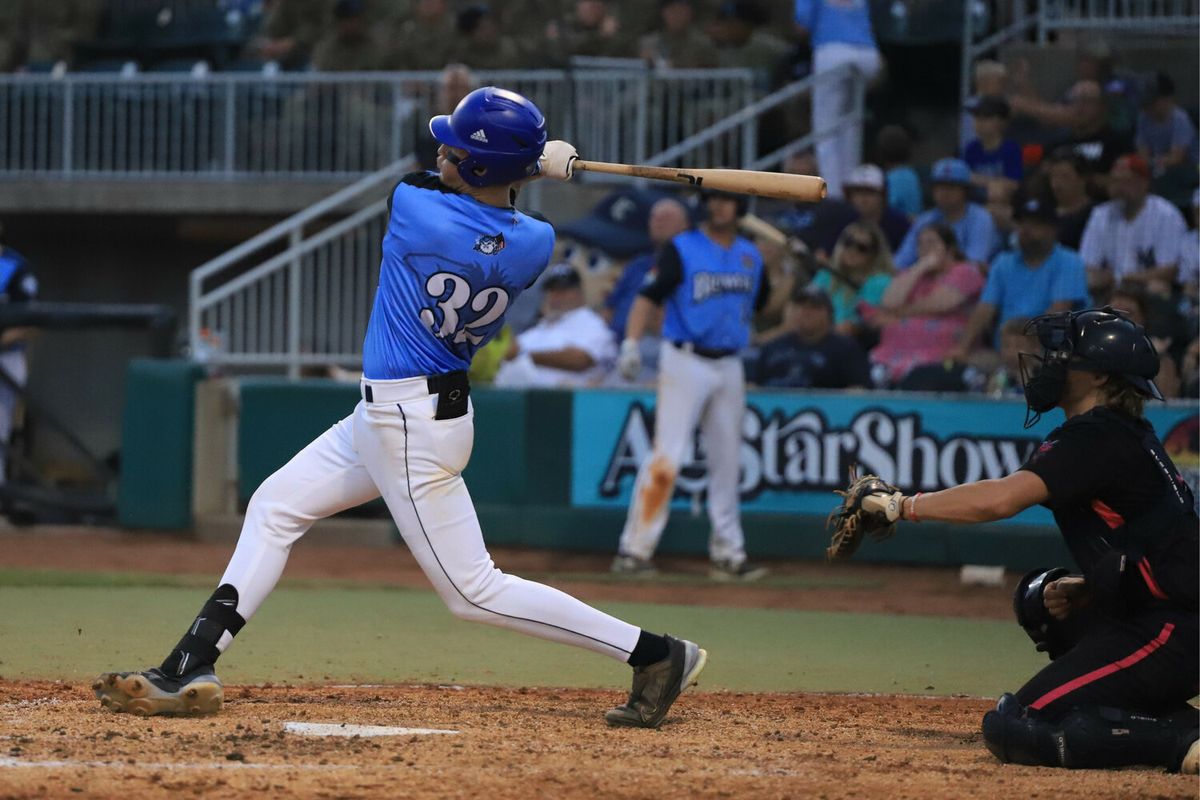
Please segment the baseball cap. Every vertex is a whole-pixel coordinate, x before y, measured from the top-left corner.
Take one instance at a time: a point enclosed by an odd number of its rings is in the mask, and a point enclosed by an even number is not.
[[[626,258],[648,250],[653,246],[647,229],[651,207],[656,201],[668,196],[664,193],[646,190],[622,189],[606,196],[600,201],[589,215],[566,224],[559,229],[560,233],[604,252],[612,257]]]
[[[364,0],[337,0],[334,7],[334,17],[338,19],[344,19],[362,16],[366,10]]]
[[[1014,208],[1014,218],[1017,222],[1027,220],[1040,222],[1051,225],[1058,225],[1058,217],[1055,202],[1049,197],[1039,195],[1020,199],[1019,198]]]
[[[843,182],[844,189],[869,189],[881,192],[885,191],[885,177],[881,168],[873,164],[862,164],[852,170]]]
[[[1141,156],[1137,154],[1126,154],[1117,158],[1113,165],[1113,170],[1123,167],[1146,179],[1150,179],[1151,175],[1149,166],[1146,160]]]
[[[753,25],[763,25],[770,21],[769,15],[760,3],[755,0],[727,0],[718,7],[716,16],[718,20],[731,19],[738,19]]]
[[[797,304],[822,307],[832,311],[832,303],[830,297],[824,290],[817,286],[809,285],[807,286],[798,284],[790,296],[790,301]]]
[[[963,160],[956,158],[944,158],[934,163],[931,172],[931,183],[935,184],[970,185],[970,170],[968,166]]]
[[[551,290],[573,288],[578,288],[582,283],[579,271],[569,263],[562,262],[550,266],[543,275],[541,285],[544,290]]]
[[[967,110],[972,116],[983,117],[992,117],[1009,118],[1011,111],[1008,102],[1002,97],[989,95],[975,98],[967,104]]]

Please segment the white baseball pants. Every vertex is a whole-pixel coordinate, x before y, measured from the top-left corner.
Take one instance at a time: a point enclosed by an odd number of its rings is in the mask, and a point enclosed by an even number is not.
[[[837,126],[833,135],[818,140],[816,151],[821,176],[826,180],[829,196],[843,197],[843,181],[860,162],[862,154],[862,123],[855,125]],[[867,46],[832,43],[816,47],[813,58],[813,73],[819,75],[845,64],[852,64],[866,81],[872,81],[882,68],[878,50]],[[812,109],[812,130],[820,132],[835,124],[838,118],[852,111],[853,83],[848,79],[819,80],[813,88]]]
[[[746,559],[739,509],[739,475],[745,396],[744,370],[737,355],[712,360],[678,348],[670,342],[662,342],[660,356],[653,453],[640,467],[633,492],[633,499],[619,544],[620,552],[647,560],[654,554],[666,524],[675,480],[698,423],[708,471],[707,506],[711,527],[709,550],[711,559],[740,563]]]
[[[473,446],[473,409],[458,419],[434,420],[437,395],[430,396],[425,377],[394,381],[370,381],[374,403],[360,402],[353,413],[316,439],[262,484],[251,498],[238,544],[221,582],[233,585],[239,593],[237,612],[248,621],[280,579],[292,545],[318,520],[382,496],[412,554],[450,610],[460,618],[505,627],[545,639],[586,648],[625,662],[639,639],[640,629],[599,611],[556,589],[503,573],[493,563],[485,545],[476,513],[462,476]],[[217,646],[223,652],[233,639],[227,631]]]
[[[0,381],[0,483],[4,482],[7,476],[9,447],[14,425],[14,418],[20,397],[17,391],[6,382]],[[18,347],[0,353],[0,367],[20,386],[26,386],[28,371],[25,347]]]

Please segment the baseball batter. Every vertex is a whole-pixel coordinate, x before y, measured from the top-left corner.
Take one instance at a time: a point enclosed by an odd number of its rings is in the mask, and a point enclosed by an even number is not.
[[[770,293],[760,254],[751,242],[737,234],[738,218],[746,211],[744,198],[715,191],[705,195],[706,219],[698,228],[677,235],[661,249],[652,275],[631,308],[617,366],[630,381],[641,371],[639,343],[657,306],[665,306],[663,323],[653,453],[639,470],[628,515],[612,570],[617,573],[648,575],[656,573],[652,558],[666,524],[676,476],[699,423],[708,471],[708,511],[711,523],[710,576],[721,581],[753,581],[767,573],[747,561],[740,518],[738,490],[742,420],[745,409],[744,370],[738,353],[749,344],[753,313],[764,306]]]
[[[871,475],[854,482],[839,512],[831,557],[851,553],[864,534],[887,535],[898,520],[968,523],[1004,519],[1038,503],[1050,509],[1082,574],[1064,568],[1032,570],[1019,583],[1013,603],[1019,623],[1052,661],[1014,693],[1004,695],[982,721],[983,738],[990,751],[1004,762],[1087,769],[1147,764],[1195,774],[1200,766],[1200,714],[1189,702],[1200,686],[1200,545],[1195,498],[1142,413],[1145,398],[1163,399],[1152,379],[1159,370],[1159,358],[1145,331],[1111,308],[1046,315],[1031,322],[1043,349],[1040,358],[1022,354],[1030,423],[1043,413],[1061,407],[1067,421],[1050,433],[1021,468],[1003,479],[979,481],[924,495],[907,496]]]
[[[408,174],[392,191],[378,287],[365,339],[361,401],[351,415],[335,425],[264,482],[251,499],[238,544],[219,586],[161,666],[144,672],[102,674],[92,686],[104,707],[141,714],[208,713],[219,710],[224,694],[213,665],[265,599],[282,574],[291,547],[315,521],[382,496],[410,550],[442,599],[456,616],[587,649],[630,664],[635,670],[628,702],[606,713],[609,724],[657,728],[680,692],[695,682],[706,663],[707,653],[692,642],[652,634],[592,608],[558,590],[503,573],[491,562],[463,476],[473,444],[473,413],[466,374],[473,353],[501,329],[507,307],[547,266],[555,240],[551,225],[512,207],[521,182],[539,175],[569,180],[576,152],[567,142],[547,142],[545,120],[535,104],[516,93],[488,86],[468,94],[451,114],[432,118],[429,129],[440,144],[436,172]]]

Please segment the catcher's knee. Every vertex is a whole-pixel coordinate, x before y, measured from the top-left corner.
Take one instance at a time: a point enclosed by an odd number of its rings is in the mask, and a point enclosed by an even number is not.
[[[1014,592],[1013,607],[1018,622],[1034,643],[1037,651],[1047,653],[1052,661],[1069,650],[1079,641],[1079,625],[1067,624],[1054,618],[1045,607],[1044,592],[1047,585],[1069,574],[1069,570],[1060,567],[1051,569],[1038,568],[1027,573],[1018,584]]]
[[[1041,766],[1059,766],[1054,734],[1050,724],[1036,716],[1030,716],[1027,709],[1011,693],[1005,693],[999,700],[995,709],[986,713],[982,721],[982,732],[985,745],[992,754],[1002,762]]]

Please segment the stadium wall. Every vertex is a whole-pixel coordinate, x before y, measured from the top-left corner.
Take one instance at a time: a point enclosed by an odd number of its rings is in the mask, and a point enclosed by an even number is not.
[[[750,552],[763,557],[821,558],[827,541],[823,518],[836,499],[831,492],[852,460],[928,491],[948,482],[1003,474],[1022,461],[1053,423],[1022,431],[1023,404],[1016,401],[968,400],[867,393],[751,392],[742,461],[744,525]],[[642,456],[651,434],[653,394],[641,391],[509,391],[474,389],[475,449],[465,475],[489,543],[569,550],[612,552],[622,526],[635,464]],[[162,492],[163,452],[190,440],[196,482],[234,486],[229,503],[242,509],[259,483],[320,433],[355,407],[358,387],[330,381],[258,378],[236,381],[237,413],[232,422],[236,455],[204,456],[206,437],[220,439],[219,426],[196,422],[196,437],[169,430],[157,437],[127,436],[123,453],[120,518],[130,527],[189,527],[178,523],[214,510],[191,508],[193,492]],[[891,563],[1003,565],[1013,570],[1070,560],[1046,511],[1037,508],[1012,522],[969,527],[927,524],[905,526],[901,536],[866,550],[865,559]],[[661,552],[699,554],[706,552],[708,531],[703,505],[703,468],[697,451],[683,468]],[[1195,479],[1196,407],[1184,404],[1156,408],[1153,419],[1161,434],[1175,444],[1181,466]],[[187,388],[197,373],[178,361],[175,401],[162,398],[161,375],[131,369],[128,395],[176,408],[182,403],[212,406],[205,392]],[[183,426],[177,414],[160,424]],[[380,505],[366,513],[386,514]]]

